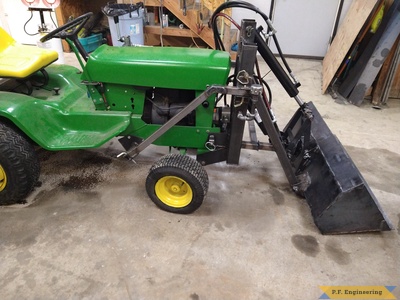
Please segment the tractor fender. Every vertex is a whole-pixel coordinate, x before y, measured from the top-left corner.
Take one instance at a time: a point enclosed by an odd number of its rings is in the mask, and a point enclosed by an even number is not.
[[[33,118],[28,112],[28,114],[24,113],[28,107],[27,103],[29,102],[32,103],[34,99],[32,97],[22,94],[18,94],[11,92],[7,92],[1,91],[0,94],[0,123],[5,119],[16,126],[30,138],[36,142],[38,142],[35,138],[33,133],[37,128],[31,128],[30,130],[24,126],[25,122],[24,123],[23,119]]]
[[[75,110],[70,108],[66,108],[59,102],[41,100],[25,95],[8,92],[0,92],[0,122],[3,117],[10,121],[31,139],[40,146],[48,150],[63,150],[93,148],[99,147],[114,137],[119,135],[129,126],[130,122],[131,113],[126,111],[121,112],[103,111],[96,111],[91,103],[87,106],[77,105],[81,109]],[[84,93],[76,102],[85,102],[90,101]]]

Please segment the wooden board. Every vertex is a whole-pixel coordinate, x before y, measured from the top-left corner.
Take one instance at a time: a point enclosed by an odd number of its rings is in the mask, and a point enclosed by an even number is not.
[[[400,36],[399,36],[395,44],[392,48],[383,65],[375,83],[373,89],[373,94],[372,101],[371,101],[373,105],[380,105],[387,85],[387,82],[389,71],[392,66],[396,50],[400,41]],[[396,87],[392,86],[392,89]]]
[[[197,31],[198,19],[198,12],[193,10],[188,10],[186,16],[184,16],[182,11],[179,6],[179,3],[175,0],[163,0],[164,7],[165,7],[187,26],[194,33],[195,37],[199,37],[206,43],[211,47],[214,48],[214,42],[213,33],[211,29],[206,26],[201,30]]]
[[[346,16],[337,33],[323,61],[323,66],[322,93],[325,93],[327,89],[351,47],[353,43],[372,11],[373,11],[378,0],[354,0],[351,5]]]
[[[356,79],[355,84],[348,99],[350,103],[357,105],[361,104],[367,91],[372,85],[392,47],[400,33],[400,2],[395,2],[389,9],[383,19],[381,24],[366,48],[361,55],[360,59],[357,61],[356,65],[351,71],[345,81]],[[341,89],[344,83],[343,83],[338,91],[342,96]],[[372,51],[370,55],[370,47]],[[357,72],[352,73],[353,70]]]
[[[391,89],[389,94],[389,98],[393,98],[400,99],[400,64],[398,64],[397,67],[397,71],[393,80]]]
[[[191,32],[189,32],[185,29],[180,33],[178,28],[177,30],[171,29],[167,29],[162,33],[169,36],[184,37],[188,37],[199,38],[203,40],[210,48],[215,48],[213,35],[213,31],[207,26],[200,27],[201,23],[200,25],[199,11],[191,9],[191,7],[188,7],[185,16],[180,6],[180,0],[163,0],[162,3],[164,8],[165,8],[178,18],[182,23],[188,27]],[[161,4],[160,0],[146,0],[144,2],[145,6],[160,6]],[[158,33],[153,30],[159,31],[151,28],[147,29],[145,28],[146,33],[151,34],[154,32],[156,34]],[[128,2],[129,4],[129,0],[118,0],[119,3]]]
[[[57,22],[58,25],[61,26],[65,24],[65,19],[63,15],[62,11],[60,7],[56,8],[55,10]],[[62,40],[62,45],[64,53],[65,52],[71,52],[71,49],[68,44],[65,40]]]

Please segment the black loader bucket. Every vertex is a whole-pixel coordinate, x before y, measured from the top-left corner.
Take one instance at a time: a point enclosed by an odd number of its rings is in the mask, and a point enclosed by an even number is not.
[[[391,227],[373,193],[348,154],[338,139],[332,133],[313,104],[309,101],[306,105],[308,112],[312,114],[313,118],[307,118],[303,109],[299,109],[292,118],[282,133],[287,137],[286,151],[296,174],[306,182],[300,190],[305,197],[310,207],[315,223],[323,234],[334,234],[390,230]]]
[[[290,184],[295,192],[305,197],[310,207],[315,224],[323,234],[335,234],[391,230],[391,226],[384,215],[375,197],[366,182],[338,139],[334,136],[312,102],[305,103],[299,96],[298,86],[300,86],[286,62],[282,52],[278,51],[286,71],[269,48],[267,41],[268,33],[261,27],[256,28],[255,20],[242,20],[241,43],[238,51],[236,65],[244,64],[254,46],[253,41],[257,46],[257,50],[287,93],[290,97],[295,99],[300,107],[286,126],[284,130],[278,135],[271,113],[262,100],[255,102],[256,107]],[[274,42],[279,50],[276,37],[274,35]],[[268,24],[270,32],[274,30]]]

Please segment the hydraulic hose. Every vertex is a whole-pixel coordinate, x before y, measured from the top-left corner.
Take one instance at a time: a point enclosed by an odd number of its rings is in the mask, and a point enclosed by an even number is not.
[[[271,30],[270,25],[270,20],[268,16],[258,8],[252,4],[244,1],[234,0],[236,1],[228,1],[222,4],[216,9],[211,17],[210,22],[211,27],[213,31],[214,37],[215,46],[217,50],[225,50],[221,38],[219,34],[216,20],[220,12],[226,9],[231,8],[242,8],[250,10],[255,12],[260,15],[268,26],[268,31]],[[285,67],[289,74],[293,73],[291,69],[283,55],[283,53],[280,47],[279,43],[275,34],[273,34],[272,37],[279,55]],[[271,5],[272,8],[272,2]]]

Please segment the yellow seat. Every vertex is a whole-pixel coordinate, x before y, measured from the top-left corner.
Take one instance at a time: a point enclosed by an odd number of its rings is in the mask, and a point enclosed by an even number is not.
[[[36,46],[31,46],[18,44],[4,29],[0,27],[0,77],[7,78],[25,78],[34,73],[40,70],[58,59],[58,55],[57,51],[40,48]]]

